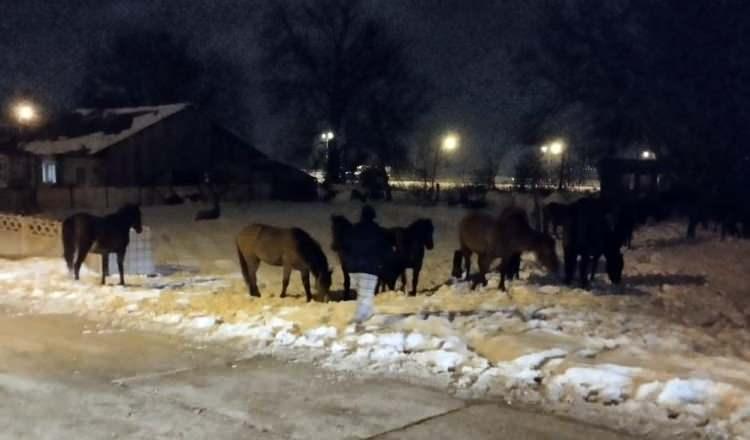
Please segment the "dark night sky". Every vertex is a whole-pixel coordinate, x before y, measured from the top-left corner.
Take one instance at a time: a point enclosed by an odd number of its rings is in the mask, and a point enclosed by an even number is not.
[[[0,0],[5,13],[0,22],[0,94],[7,102],[17,91],[27,90],[45,105],[60,108],[70,107],[72,94],[83,72],[83,59],[89,47],[103,41],[115,28],[134,25],[159,27],[190,38],[194,52],[220,51],[228,54],[243,66],[247,77],[241,93],[254,109],[254,141],[260,148],[268,150],[274,128],[273,120],[268,117],[258,84],[256,33],[262,0],[68,0],[60,1],[38,0]],[[502,148],[507,146],[520,111],[528,105],[530,97],[522,95],[512,83],[512,67],[503,48],[512,45],[531,32],[533,12],[523,0],[490,1],[444,0],[369,0],[364,3],[376,14],[382,15],[395,31],[411,41],[411,52],[417,69],[430,76],[436,85],[439,98],[435,108],[425,121],[424,130],[437,136],[448,128],[460,132],[466,152],[484,147]]]

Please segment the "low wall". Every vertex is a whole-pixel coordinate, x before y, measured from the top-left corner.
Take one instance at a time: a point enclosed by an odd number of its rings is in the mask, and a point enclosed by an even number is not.
[[[7,257],[50,256],[62,256],[61,229],[61,222],[42,218],[0,214],[0,256]]]
[[[0,258],[45,257],[58,257],[62,259],[63,252],[62,245],[62,222],[43,218],[0,214]],[[154,255],[150,228],[144,226],[141,235],[130,229],[130,243],[127,250],[124,265],[126,273],[150,275],[155,273]],[[101,256],[90,253],[85,264],[95,272],[100,272],[101,262]],[[117,273],[116,255],[111,254],[109,267],[111,275]]]

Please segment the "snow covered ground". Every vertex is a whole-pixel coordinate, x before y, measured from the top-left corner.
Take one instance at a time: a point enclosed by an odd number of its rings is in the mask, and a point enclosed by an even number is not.
[[[430,216],[436,224],[436,249],[428,254],[421,286],[426,291],[414,298],[392,291],[376,297],[377,314],[360,329],[348,324],[355,310],[353,302],[305,303],[301,285],[294,275],[289,298],[279,299],[281,269],[263,266],[259,273],[262,299],[250,299],[236,267],[232,238],[243,225],[252,221],[302,226],[321,242],[331,264],[329,214],[340,213],[356,217],[358,205],[264,203],[245,207],[227,207],[225,217],[216,222],[192,223],[191,207],[147,208],[143,222],[153,228],[158,262],[164,275],[152,278],[130,277],[128,287],[98,286],[96,273],[86,272],[81,282],[71,281],[61,259],[0,260],[0,302],[40,312],[75,312],[99,320],[103,332],[122,327],[150,328],[183,335],[206,343],[231,343],[248,355],[267,353],[287,359],[312,360],[328,368],[354,374],[393,375],[438,387],[467,398],[498,398],[528,404],[635,433],[714,438],[750,438],[750,334],[747,330],[745,295],[750,282],[745,263],[750,255],[750,243],[743,241],[720,242],[708,234],[693,244],[683,240],[684,227],[675,223],[652,226],[637,232],[634,250],[626,251],[625,286],[610,287],[601,273],[591,292],[559,285],[554,278],[541,273],[531,258],[523,261],[522,280],[511,283],[508,294],[497,290],[497,279],[490,280],[490,287],[471,292],[465,283],[449,282],[452,251],[456,247],[455,226],[464,212],[458,208],[427,208],[396,204],[377,206],[382,225],[406,224],[421,216]],[[341,287],[339,270],[333,286]]]

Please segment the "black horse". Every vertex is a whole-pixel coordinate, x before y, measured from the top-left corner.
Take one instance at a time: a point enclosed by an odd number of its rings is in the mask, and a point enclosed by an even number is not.
[[[400,275],[402,283],[402,288],[406,290],[406,269],[412,269],[412,287],[409,293],[410,296],[415,296],[416,294],[419,277],[423,262],[425,250],[432,250],[434,245],[433,240],[434,226],[430,219],[423,218],[415,221],[407,227],[393,227],[386,230],[391,241],[394,251],[393,255],[395,270]]]
[[[102,274],[101,281],[104,285],[109,271],[109,253],[116,253],[121,285],[124,285],[123,261],[129,241],[129,231],[131,227],[138,233],[142,232],[141,213],[139,205],[127,204],[114,213],[103,217],[96,216],[86,213],[77,213],[65,219],[62,226],[62,237],[65,259],[69,270],[73,272],[76,280],[79,279],[80,268],[88,253],[94,245],[93,252],[102,254]]]
[[[605,204],[600,199],[588,198],[583,198],[570,205],[568,213],[568,218],[565,224],[563,241],[566,285],[572,282],[577,263],[579,267],[579,276],[581,287],[587,287],[589,279],[589,271],[592,280],[596,270],[598,260],[603,254],[606,259],[606,267],[610,280],[614,284],[618,284],[621,280],[624,262],[620,248],[623,240],[615,233],[616,223],[613,215],[607,211]]]
[[[350,300],[356,299],[356,295],[352,295],[350,287],[351,285],[350,272],[346,264],[345,251],[349,246],[352,240],[356,240],[355,231],[355,225],[349,221],[346,217],[339,215],[331,215],[331,222],[332,242],[331,249],[338,255],[344,279],[344,289],[343,300]],[[385,246],[389,249],[384,250],[385,254],[380,256],[383,263],[378,274],[378,283],[376,287],[376,294],[382,286],[395,287],[395,283],[398,278],[404,271],[404,265],[400,259],[396,257],[393,243],[388,243],[392,246]],[[383,235],[388,237],[388,232],[383,228]]]
[[[543,216],[543,231],[545,234],[549,234],[550,225],[552,228],[552,235],[559,239],[558,228],[559,227],[563,226],[567,217],[568,205],[555,202],[545,204],[542,210]]]
[[[351,280],[343,256],[343,252],[347,238],[351,233],[353,225],[347,218],[341,215],[331,215],[331,230],[332,240],[331,249],[336,253],[339,258],[340,263],[344,279],[344,291],[343,300],[356,299],[351,297],[350,290]]]

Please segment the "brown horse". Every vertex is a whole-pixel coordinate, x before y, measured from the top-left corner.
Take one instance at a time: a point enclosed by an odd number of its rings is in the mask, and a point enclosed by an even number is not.
[[[236,246],[243,277],[248,287],[251,296],[261,297],[257,286],[256,273],[260,263],[264,262],[273,266],[283,266],[283,281],[281,297],[285,297],[292,269],[300,272],[308,303],[312,298],[310,287],[310,272],[316,278],[316,290],[321,297],[328,298],[332,272],[329,268],[327,259],[320,246],[309,234],[298,228],[281,228],[260,224],[252,224],[243,229],[236,238]]]
[[[466,276],[469,277],[472,253],[478,254],[479,279],[473,283],[472,289],[480,282],[485,286],[487,282],[485,275],[489,269],[492,261],[497,258],[501,258],[501,277],[500,286],[501,290],[505,290],[505,281],[506,275],[509,271],[508,265],[514,260],[514,255],[529,251],[534,253],[539,261],[551,272],[556,273],[559,266],[558,258],[555,251],[555,240],[546,234],[535,231],[529,224],[528,216],[524,211],[517,208],[506,208],[499,217],[495,218],[483,213],[473,213],[466,216],[460,223],[459,230],[460,250],[464,257]]]
[[[65,219],[62,225],[62,237],[65,260],[69,270],[73,272],[75,279],[79,279],[80,268],[88,253],[94,245],[93,252],[102,254],[102,264],[101,283],[104,284],[109,271],[109,254],[113,252],[117,254],[117,260],[120,278],[120,284],[124,286],[124,273],[123,266],[124,258],[129,241],[129,231],[132,226],[138,234],[142,232],[141,213],[138,205],[127,204],[114,213],[101,218],[87,213],[77,213]]]

